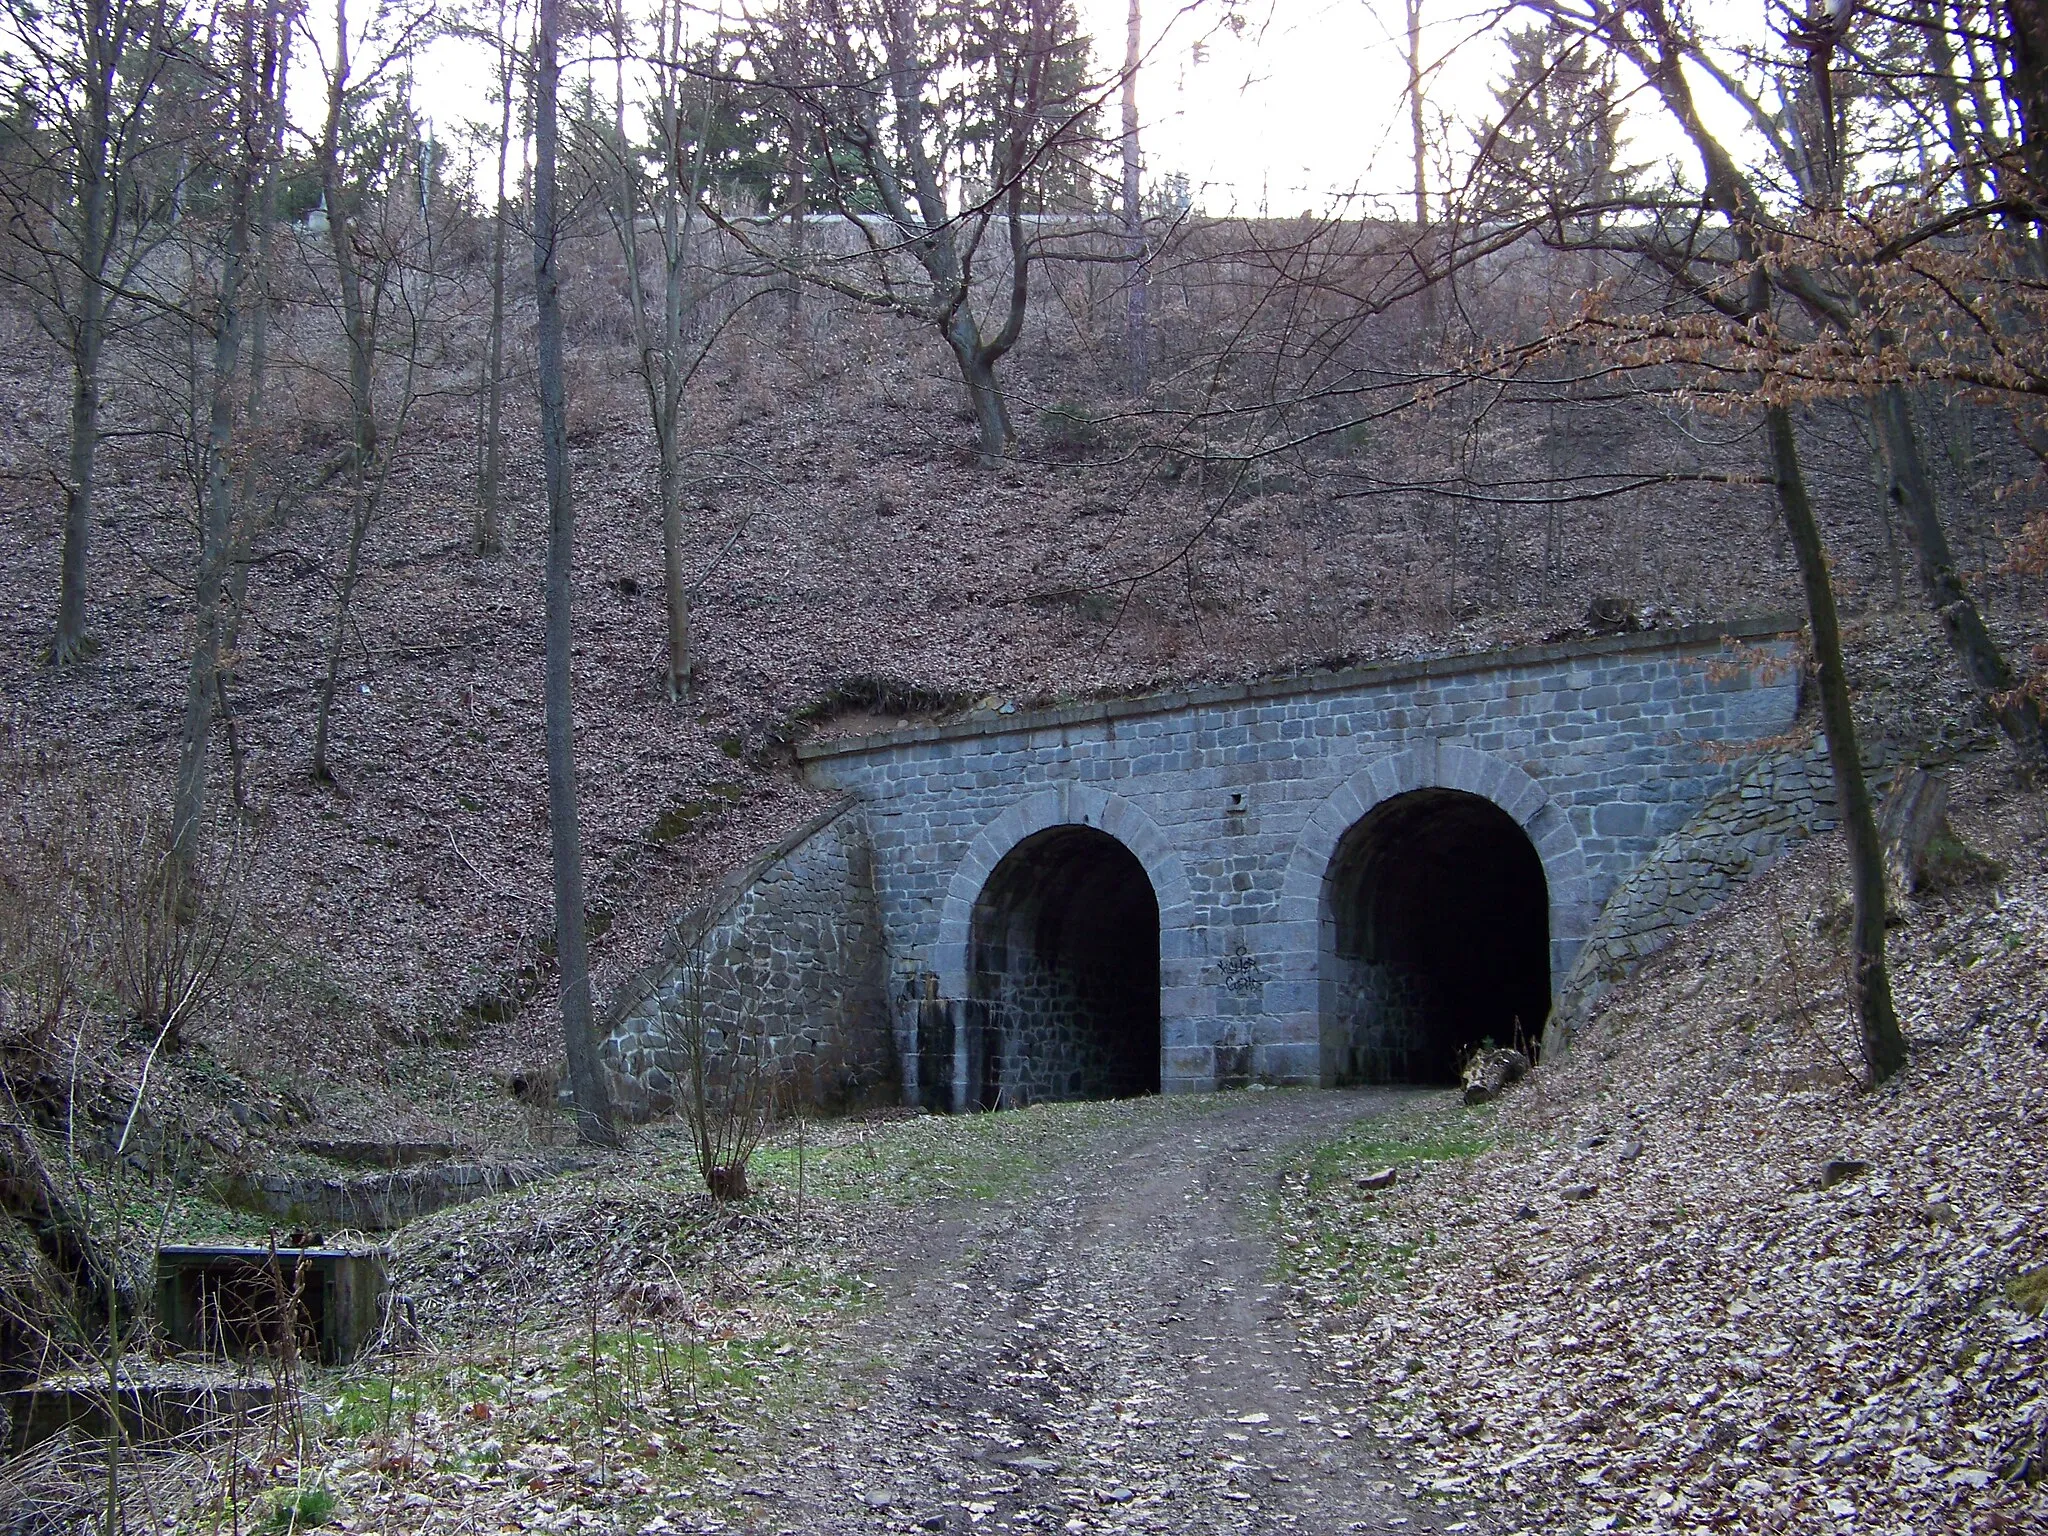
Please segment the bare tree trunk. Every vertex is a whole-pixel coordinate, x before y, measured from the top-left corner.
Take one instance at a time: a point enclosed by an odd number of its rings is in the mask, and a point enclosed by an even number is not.
[[[557,949],[561,981],[564,1043],[580,1135],[588,1143],[609,1144],[616,1140],[610,1096],[594,1031],[584,916],[574,748],[571,599],[573,516],[568,468],[563,326],[556,259],[559,233],[556,181],[560,0],[540,0],[536,89],[536,157],[534,177],[534,249],[541,432],[549,522],[545,586],[545,671],[544,706]]]
[[[48,656],[53,665],[68,665],[84,659],[89,651],[86,633],[87,556],[91,526],[100,401],[99,362],[103,339],[102,303],[96,281],[87,281],[73,357],[73,383],[68,464],[60,564],[57,621]]]
[[[1947,804],[1947,785],[1942,778],[1916,766],[1901,766],[1876,821],[1893,899],[1903,907],[1919,886],[1925,873],[1929,848],[1945,823]]]
[[[1127,21],[1126,52],[1122,90],[1122,192],[1126,247],[1130,264],[1126,304],[1126,351],[1130,394],[1143,397],[1149,385],[1149,351],[1146,247],[1141,192],[1140,122],[1137,104],[1137,79],[1142,54],[1141,33],[1141,0],[1130,0]]]
[[[380,442],[375,386],[379,298],[366,293],[362,254],[356,249],[358,202],[343,174],[341,139],[351,86],[347,0],[336,0],[334,57],[329,78],[328,109],[319,148],[319,170],[329,213],[329,233],[348,355],[347,387],[351,420],[351,443],[347,470],[350,490],[350,527],[343,571],[336,585],[336,599],[321,689],[317,701],[311,775],[322,783],[332,779],[328,753],[330,729],[353,594],[360,580],[362,551],[381,496],[384,468],[378,461]]]
[[[2037,197],[2048,184],[2048,0],[2003,0],[2005,23],[2003,49],[2006,66],[2005,93],[2021,125],[2021,164],[2034,184],[2029,193]]]
[[[1412,149],[1414,213],[1418,232],[1429,227],[1426,167],[1426,141],[1421,54],[1421,24],[1422,0],[1405,0],[1407,43],[1408,90]]]
[[[666,632],[665,680],[671,704],[689,695],[694,669],[691,639],[690,596],[683,555],[683,480],[678,432],[672,430],[661,435],[658,475],[662,514]]]
[[[509,215],[505,191],[512,129],[513,44],[505,38],[506,9],[501,0],[498,13],[498,43],[502,50],[500,64],[501,113],[491,245],[490,307],[485,364],[485,420],[474,545],[480,555],[503,552],[501,497],[503,450],[502,416],[505,289]]]
[[[499,199],[492,235],[490,321],[487,348],[486,403],[482,469],[480,474],[477,522],[474,532],[475,549],[481,554],[500,554],[504,547],[501,506],[504,440],[502,422],[506,246],[508,233],[505,200]]]
[[[188,670],[171,828],[170,865],[174,881],[181,884],[191,877],[203,831],[211,722],[218,695],[222,640],[226,625],[224,581],[228,559],[234,501],[231,468],[243,323],[239,307],[239,291],[246,248],[246,214],[235,218],[223,261],[218,300],[205,473],[200,522],[200,553],[194,592],[194,642]]]
[[[787,104],[785,158],[787,239],[783,266],[786,280],[786,322],[791,343],[799,346],[803,339],[803,275],[810,191],[806,152],[808,147],[806,118],[794,101]],[[778,50],[777,77],[795,74],[797,66],[791,62],[792,51],[786,38]]]
[[[270,105],[271,125],[264,145],[266,157],[255,204],[256,246],[254,277],[259,289],[249,323],[248,387],[244,412],[251,422],[259,420],[266,395],[271,294],[268,284],[272,270],[277,194],[276,167],[283,163],[283,140],[293,27],[280,24],[274,95]],[[246,606],[251,549],[259,527],[257,458],[252,454],[243,461],[230,542],[221,657],[215,675],[217,708],[228,740],[234,802],[238,810],[247,806],[243,755],[230,688],[235,676],[240,627]]]
[[[789,225],[786,296],[787,302],[786,321],[791,342],[801,343],[803,336],[803,297],[804,281],[801,275],[807,231],[808,203],[808,178],[804,158],[804,139],[801,119],[792,114],[786,160],[788,191],[787,220]]]
[[[1427,187],[1427,142],[1425,122],[1422,57],[1422,0],[1405,0],[1409,107],[1411,138],[1414,212],[1416,228],[1417,260],[1426,262],[1429,258],[1421,248],[1428,239],[1430,215]],[[1437,300],[1436,283],[1424,284],[1422,297],[1425,340],[1433,336],[1437,327]]]
[[[665,651],[663,679],[671,704],[688,694],[692,670],[689,595],[684,575],[680,436],[683,386],[681,350],[691,215],[699,195],[712,115],[709,85],[690,175],[685,175],[681,137],[682,121],[675,71],[663,70],[659,88],[662,170],[659,185],[663,285],[661,315],[649,316],[639,257],[638,215],[643,200],[626,129],[624,60],[628,49],[623,8],[616,11],[616,137],[620,157],[617,224],[627,278],[639,365],[656,440],[664,573]],[[664,3],[657,15],[656,57],[679,59],[684,43],[681,5]]]
[[[1864,1062],[1873,1086],[1892,1076],[1905,1062],[1906,1052],[1890,989],[1885,947],[1887,885],[1882,848],[1858,744],[1827,557],[1805,484],[1789,409],[1772,404],[1766,414],[1776,493],[1797,556],[1806,602],[1824,730],[1850,862],[1854,916],[1852,940],[1852,988]]]
[[[229,183],[229,223],[219,278],[198,563],[194,594],[194,638],[181,725],[179,758],[174,785],[168,872],[174,890],[184,887],[193,876],[203,832],[212,716],[219,693],[223,638],[229,626],[226,583],[233,531],[235,499],[233,460],[243,329],[241,295],[249,249],[253,204],[274,131],[269,97],[278,64],[275,13],[265,15],[260,53],[254,18],[244,14],[236,72],[242,149]]]
[[[329,633],[321,685],[316,704],[316,717],[311,769],[314,779],[324,783],[333,779],[328,758],[331,719],[338,686],[339,671],[346,645],[347,624],[353,593],[360,579],[361,555],[369,524],[364,487],[358,482],[351,500],[350,531],[342,572],[336,588],[334,618]]]
[[[2038,762],[2044,751],[2043,719],[2037,702],[2017,689],[2017,680],[1988,630],[1970,592],[1957,572],[1904,386],[1894,383],[1883,388],[1870,400],[1870,410],[1886,472],[1888,501],[1899,508],[1916,555],[1924,591],[1969,679],[2022,760]]]
[[[1958,161],[1965,201],[1974,204],[1983,199],[1984,173],[1978,146],[1972,142],[1966,123],[1957,76],[1956,59],[1948,27],[1946,0],[1920,0],[1914,20],[1926,39],[1932,85],[1942,109],[1944,134],[1951,155]]]
[[[702,173],[711,112],[708,99],[697,148],[696,162],[687,192],[681,185],[677,110],[672,86],[665,105],[671,149],[663,216],[664,276],[658,415],[659,449],[658,477],[661,502],[667,652],[664,671],[671,704],[689,694],[694,667],[691,634],[690,595],[685,571],[682,508],[684,496],[681,445],[684,381],[682,330],[686,306],[687,266],[696,198],[702,193]]]
[[[980,464],[985,468],[997,467],[1014,443],[1014,433],[1004,396],[995,378],[993,364],[976,325],[963,303],[945,330],[945,337],[961,376],[976,423]]]
[[[109,200],[111,123],[119,44],[106,0],[88,0],[85,41],[89,57],[87,124],[76,167],[78,292],[75,321],[69,338],[73,375],[67,479],[60,560],[57,620],[49,652],[51,664],[68,665],[84,659],[89,650],[86,632],[87,559],[91,528],[101,400],[99,376],[108,302],[103,283],[112,240]]]

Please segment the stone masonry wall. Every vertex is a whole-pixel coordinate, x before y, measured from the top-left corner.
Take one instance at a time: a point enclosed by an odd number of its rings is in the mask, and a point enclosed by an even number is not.
[[[992,1043],[1001,1055],[997,1074],[1003,1107],[1015,1107],[1046,1099],[1069,1099],[1103,1096],[1112,1091],[1107,1061],[1100,1045],[1100,1021],[1091,1015],[1088,996],[1063,972],[1028,961],[1001,974],[984,1016],[994,1026]]]
[[[761,1051],[821,1108],[897,1097],[901,1078],[890,1015],[886,935],[875,887],[874,853],[859,808],[848,805],[816,819],[745,868],[706,903],[674,924],[665,959],[641,972],[616,996],[604,1030],[604,1053],[626,1111],[641,1117],[675,1111],[688,1066],[683,1046],[694,991],[701,989],[708,1063],[714,1072],[731,1051]]]
[[[1786,622],[1769,620],[1421,661],[968,721],[802,745],[798,752],[812,781],[859,798],[873,842],[875,888],[914,1075],[943,1066],[932,1005],[970,1001],[971,912],[993,869],[1020,840],[1053,825],[1087,824],[1118,838],[1142,863],[1159,901],[1163,1088],[1198,1091],[1250,1077],[1273,1082],[1335,1082],[1346,1072],[1350,1030],[1321,1010],[1322,896],[1330,861],[1346,831],[1380,801],[1421,786],[1485,795],[1522,825],[1542,861],[1548,887],[1553,984],[1570,975],[1605,903],[1666,840],[1750,770],[1740,747],[1784,733],[1798,713],[1799,684]],[[949,1089],[923,1081],[905,1085],[918,1102],[936,1102]]]
[[[1347,1043],[1336,1079],[1342,1084],[1381,1084],[1407,1080],[1412,1061],[1427,1055],[1428,1045],[1424,1032],[1429,1011],[1428,979],[1396,965],[1339,954],[1332,958],[1341,969],[1333,992],[1339,1026]]]
[[[1825,742],[1817,737],[1799,750],[1770,755],[1705,803],[1694,817],[1664,840],[1610,898],[1561,990],[1547,1047],[1564,1038],[1607,989],[1729,896],[1733,888],[1775,861],[1796,842],[1839,825],[1831,770]],[[1872,755],[1864,763],[1875,793],[1881,795],[1891,767],[1881,756]]]

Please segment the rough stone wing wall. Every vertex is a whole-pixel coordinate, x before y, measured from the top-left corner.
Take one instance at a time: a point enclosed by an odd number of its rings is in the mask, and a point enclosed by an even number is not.
[[[1568,1033],[1606,990],[1671,941],[1679,931],[1721,903],[1737,885],[1772,862],[1796,841],[1837,827],[1835,792],[1825,742],[1815,737],[1806,747],[1766,757],[1735,783],[1710,798],[1688,822],[1666,837],[1609,898],[1561,990],[1555,1016],[1560,1031]]]
[[[874,852],[861,811],[849,803],[813,820],[739,872],[709,900],[676,920],[664,945],[664,958],[623,987],[609,1012],[603,1049],[623,1109],[638,1119],[678,1111],[689,1074],[687,1043],[694,1018],[701,1018],[707,1068],[714,1081],[723,1080],[735,1058],[764,1057],[781,1081],[814,1107],[832,1109],[897,1098],[901,1079],[887,993],[888,957],[874,874]]]

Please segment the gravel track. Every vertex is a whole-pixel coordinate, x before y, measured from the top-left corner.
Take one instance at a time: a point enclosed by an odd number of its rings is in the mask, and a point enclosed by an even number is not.
[[[960,1208],[905,1229],[900,1248],[881,1257],[884,1300],[852,1330],[836,1361],[846,1395],[827,1420],[801,1429],[743,1490],[762,1531],[813,1533],[934,1530],[1108,1530],[1245,1533],[1438,1530],[1457,1518],[1402,1497],[1384,1455],[1342,1400],[1317,1379],[1284,1314],[1265,1217],[1277,1166],[1289,1151],[1409,1100],[1391,1093],[1278,1091],[1231,1095],[1227,1102],[1100,1131],[1023,1200]]]

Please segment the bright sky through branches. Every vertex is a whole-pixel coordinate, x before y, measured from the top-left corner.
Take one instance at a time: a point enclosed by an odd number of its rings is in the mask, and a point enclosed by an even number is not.
[[[1141,75],[1140,98],[1148,177],[1185,173],[1206,212],[1289,215],[1349,201],[1354,212],[1378,207],[1407,216],[1413,184],[1403,0],[1239,0],[1240,29],[1225,25],[1223,6],[1146,0],[1147,69]],[[1424,95],[1431,133],[1440,139],[1431,179],[1462,175],[1474,125],[1496,107],[1491,87],[1507,72],[1506,32],[1536,22],[1533,13],[1485,0],[1423,0]],[[1661,111],[1647,101],[1626,123],[1629,157],[1639,162],[1692,157]],[[1098,40],[1098,58],[1106,69],[1120,65],[1125,6],[1117,0],[1079,0],[1084,23]],[[1764,0],[1723,0],[1713,7],[1716,23],[1747,37],[1762,31]],[[1732,143],[1743,136],[1740,115],[1709,83],[1699,97],[1712,125]]]
[[[1147,184],[1185,174],[1199,206],[1209,213],[1292,215],[1306,210],[1407,213],[1411,187],[1403,0],[1178,0],[1144,0],[1146,62],[1139,81]],[[1424,0],[1425,96],[1432,128],[1441,138],[1432,178],[1461,174],[1473,125],[1494,106],[1490,87],[1505,72],[1504,32],[1532,18],[1486,0]],[[442,38],[415,70],[418,99],[461,165],[477,148],[459,143],[461,124],[496,121],[487,103],[488,64],[482,44]],[[1076,0],[1083,24],[1095,38],[1098,68],[1107,73],[1121,66],[1127,0]],[[1655,109],[1629,115],[1630,157],[1640,162],[1689,155]],[[1751,35],[1761,28],[1764,0],[1730,0],[1714,7],[1717,22]],[[1709,86],[1700,97],[1716,128],[1734,140],[1742,135],[1731,105]],[[302,117],[320,91],[303,50],[293,87]],[[332,32],[331,0],[312,0],[307,21],[325,41]],[[701,30],[711,31],[715,13],[705,10]]]

